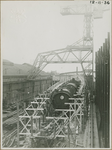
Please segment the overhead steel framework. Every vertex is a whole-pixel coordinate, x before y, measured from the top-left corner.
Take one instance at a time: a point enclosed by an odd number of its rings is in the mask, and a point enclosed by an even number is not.
[[[29,72],[28,79],[35,79],[40,72],[44,69],[46,65],[53,63],[77,63],[81,64],[81,65],[84,75],[89,74],[93,75],[94,54],[93,49],[93,19],[100,18],[102,18],[103,12],[103,11],[108,10],[108,7],[103,8],[102,5],[94,5],[94,8],[93,5],[77,5],[72,8],[70,7],[63,8],[61,11],[61,14],[64,15],[84,15],[84,24],[83,37],[79,40],[73,44],[68,46],[65,48],[51,51],[40,53],[37,56],[35,60],[32,68]]]
[[[88,56],[90,56],[92,52],[92,49],[94,49],[90,46],[68,46],[67,48],[59,50],[51,51],[43,53],[38,54],[37,58],[35,60],[32,70],[30,70],[29,77],[28,75],[29,79],[34,79],[43,69],[47,64],[54,63],[75,63],[86,64],[91,63],[92,59],[91,57],[91,60],[88,60]],[[84,53],[84,55],[81,59],[81,53]],[[36,67],[37,65],[37,69]]]

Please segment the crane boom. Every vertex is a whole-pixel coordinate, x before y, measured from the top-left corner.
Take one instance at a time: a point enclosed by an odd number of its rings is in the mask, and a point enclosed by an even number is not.
[[[68,6],[69,7],[62,8],[60,13],[64,16],[67,15],[87,15],[88,14],[93,15],[94,19],[101,18],[103,17],[103,12],[109,10],[110,8],[109,7],[111,6],[107,5],[98,4],[100,5],[97,4],[96,6],[94,3],[94,7],[92,4],[84,4],[82,5]]]
[[[92,6],[90,5],[75,5],[74,8],[68,7],[66,7],[61,10],[61,14],[64,15],[83,15],[88,13],[92,13]]]

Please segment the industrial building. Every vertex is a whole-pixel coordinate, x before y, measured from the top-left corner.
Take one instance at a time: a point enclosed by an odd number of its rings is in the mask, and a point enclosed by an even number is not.
[[[43,72],[38,77],[35,81],[31,81],[27,80],[28,71],[32,68],[32,66],[28,64],[15,64],[7,60],[3,60],[3,94],[3,107],[8,108],[12,105],[16,103],[17,99],[17,98],[22,101],[28,101],[40,93],[42,93],[49,88],[52,84],[52,76],[50,74]]]

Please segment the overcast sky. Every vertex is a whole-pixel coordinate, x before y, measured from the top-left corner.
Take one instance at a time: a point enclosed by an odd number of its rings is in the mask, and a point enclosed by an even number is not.
[[[72,2],[68,1],[50,1],[47,2],[43,1],[1,1],[1,42],[2,58],[19,64],[26,63],[34,64],[33,63],[38,53],[48,51],[64,48],[68,45],[72,44],[81,38],[82,38],[83,34],[83,16],[74,16],[76,15],[62,16],[60,13],[61,8],[65,7],[66,6],[71,6],[75,5],[75,1]],[[110,11],[107,11],[103,13],[103,18],[94,20],[94,50],[97,51],[103,43],[105,38],[107,37],[107,32],[110,32],[111,21],[110,18]],[[51,69],[52,70],[56,70],[60,72],[63,72],[68,68],[61,65],[57,68],[52,65],[51,65],[50,69],[46,66],[46,71]],[[71,64],[71,67],[67,70],[74,71]],[[90,4],[90,1],[85,2]]]

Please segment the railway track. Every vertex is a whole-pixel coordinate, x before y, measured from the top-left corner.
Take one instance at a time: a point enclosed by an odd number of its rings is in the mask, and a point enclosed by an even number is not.
[[[14,130],[8,131],[3,135],[2,142],[2,147],[6,148],[6,147],[10,148],[11,147],[17,147],[17,128],[12,129]],[[22,126],[20,126],[19,130],[23,129],[22,128]]]
[[[3,130],[2,145],[4,147],[9,147],[7,148],[13,147],[17,147],[17,126],[16,125],[18,120],[17,115],[17,110],[12,112],[11,112],[8,114],[7,115],[8,118],[4,121],[3,122]],[[19,113],[19,114],[23,114],[24,111],[20,110]],[[23,129],[22,128],[21,124],[19,130]],[[14,129],[9,129],[12,128]]]

